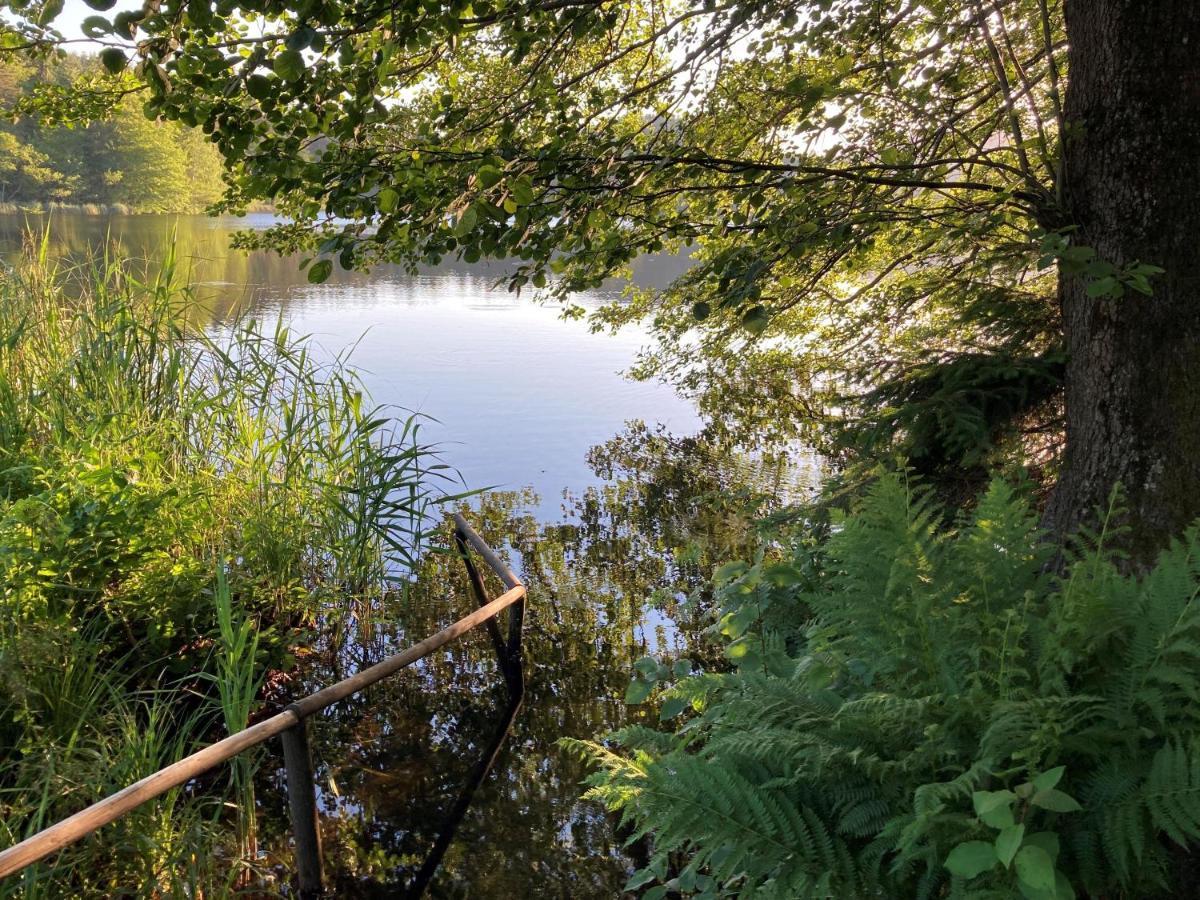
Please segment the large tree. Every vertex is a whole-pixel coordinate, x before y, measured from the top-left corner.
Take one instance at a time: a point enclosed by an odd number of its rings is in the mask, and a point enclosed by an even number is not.
[[[1012,454],[1044,463],[1059,483],[1049,511],[1058,528],[1072,528],[1123,484],[1137,553],[1146,554],[1200,512],[1200,406],[1191,387],[1200,318],[1195,301],[1200,217],[1200,7],[1189,0],[697,0],[307,0],[298,4],[267,0],[152,0],[144,10],[86,22],[89,32],[110,43],[105,64],[136,66],[147,87],[146,112],[205,127],[235,170],[228,208],[269,197],[296,220],[253,239],[281,248],[314,247],[310,278],[388,260],[414,265],[450,254],[520,258],[512,283],[568,293],[620,272],[639,254],[689,247],[697,264],[667,290],[640,293],[600,314],[602,325],[649,316],[661,340],[641,368],[695,390],[718,423],[757,431],[785,424],[815,438],[837,432],[842,446],[898,448],[944,481]],[[52,9],[20,3],[10,45],[51,40]]]

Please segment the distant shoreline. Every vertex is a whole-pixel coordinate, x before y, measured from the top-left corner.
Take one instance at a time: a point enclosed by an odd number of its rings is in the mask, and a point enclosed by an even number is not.
[[[55,212],[64,212],[83,215],[104,216],[118,215],[123,216],[154,215],[206,215],[205,209],[146,210],[136,209],[125,204],[73,203],[36,203],[0,202],[0,215],[13,215],[24,214],[43,215]],[[270,204],[256,204],[246,211],[252,213],[274,213],[274,207]]]

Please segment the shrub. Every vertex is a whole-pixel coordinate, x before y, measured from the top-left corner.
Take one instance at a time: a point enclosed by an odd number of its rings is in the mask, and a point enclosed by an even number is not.
[[[1200,840],[1200,629],[1200,531],[1191,528],[1144,577],[1123,574],[1111,534],[1081,534],[1061,575],[1055,575],[1029,500],[1002,481],[994,481],[969,516],[949,522],[924,491],[896,474],[880,477],[854,514],[753,563],[728,565],[717,576],[723,607],[717,627],[734,670],[687,674],[687,662],[641,661],[630,699],[657,693],[665,720],[685,716],[672,734],[638,726],[615,733],[610,744],[572,743],[597,766],[589,794],[619,812],[637,836],[653,834],[654,856],[629,887],[652,885],[643,897],[663,897],[669,889],[707,897],[1145,897],[1180,889],[1171,854]]]

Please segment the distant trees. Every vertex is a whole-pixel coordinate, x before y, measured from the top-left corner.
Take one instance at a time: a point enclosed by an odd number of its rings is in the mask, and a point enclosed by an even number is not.
[[[107,116],[63,125],[24,115],[0,126],[0,203],[38,205],[49,203],[120,205],[137,212],[188,212],[200,210],[219,199],[222,191],[222,162],[214,147],[202,135],[180,124],[147,120],[135,93],[117,102]],[[80,79],[100,74],[100,64],[92,57],[70,55],[40,60],[35,64],[8,56],[0,57],[0,109],[8,112],[34,91],[66,86]]]

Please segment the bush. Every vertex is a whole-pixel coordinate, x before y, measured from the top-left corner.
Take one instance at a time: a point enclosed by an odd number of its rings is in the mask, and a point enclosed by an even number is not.
[[[968,517],[948,523],[926,493],[898,475],[881,476],[852,516],[793,541],[785,552],[724,568],[717,576],[724,609],[717,627],[734,671],[683,674],[688,664],[641,661],[630,699],[656,692],[665,718],[685,717],[672,734],[635,726],[612,735],[612,745],[571,744],[598,766],[589,795],[621,813],[636,835],[653,834],[654,858],[629,886],[653,885],[642,896],[663,897],[669,889],[705,897],[1144,897],[1186,890],[1172,859],[1200,839],[1200,705],[1200,531],[1192,528],[1142,578],[1122,573],[1110,533],[1080,535],[1061,575],[1056,576],[1033,509],[1021,491],[995,480]]]

